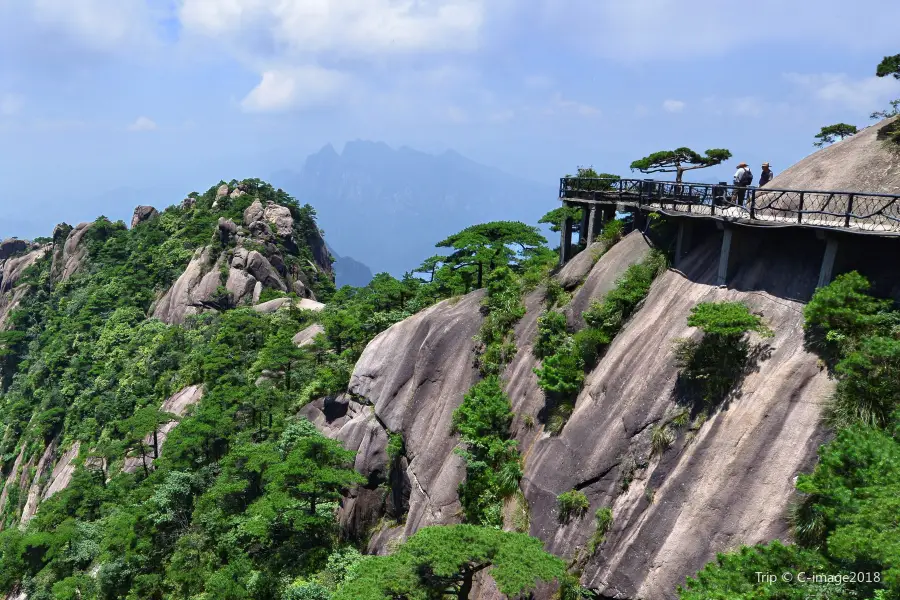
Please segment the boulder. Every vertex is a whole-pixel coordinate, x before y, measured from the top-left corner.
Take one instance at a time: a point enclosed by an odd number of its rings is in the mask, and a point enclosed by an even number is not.
[[[303,298],[296,302],[295,305],[298,308],[302,310],[309,310],[318,312],[324,309],[326,305],[311,299]]]
[[[196,203],[196,198],[188,197],[183,200],[181,204],[182,210],[189,210],[194,207]]]
[[[268,260],[268,259],[257,251],[249,251],[246,270],[252,275],[265,287],[287,292],[287,287],[277,271]]]
[[[244,190],[238,189],[237,188],[231,192],[230,197],[231,199],[235,199],[245,194]]]
[[[264,217],[265,212],[261,202],[257,198],[250,206],[245,209],[243,217],[245,225],[250,226],[253,222],[261,221]]]
[[[216,197],[216,201],[227,196],[229,193],[229,186],[226,184],[221,184],[217,190]]]
[[[140,205],[135,208],[131,221],[131,227],[132,229],[138,225],[154,218],[159,215],[158,210],[151,206]]]
[[[191,261],[182,274],[154,308],[153,316],[168,324],[182,324],[188,316],[197,314],[201,311],[203,302],[211,300],[221,282],[220,268],[224,262],[222,255],[217,260],[213,261],[214,251],[211,246],[196,249]]]
[[[321,324],[315,323],[298,332],[292,340],[296,346],[301,347],[312,344],[317,335],[326,333],[324,328]]]
[[[251,299],[256,285],[257,281],[253,276],[238,268],[230,267],[229,274],[225,286],[227,290],[231,295],[235,305],[240,305]]]
[[[308,297],[309,293],[306,287],[303,282],[298,280],[293,283],[292,288],[295,293],[299,296],[304,297]]]
[[[254,311],[264,314],[270,314],[275,312],[281,308],[290,304],[290,298],[286,297],[278,298],[259,304],[252,306]]]
[[[249,251],[242,247],[237,247],[234,251],[231,261],[230,266],[234,268],[241,269],[245,269],[247,264],[247,259],[249,255]]]
[[[261,282],[257,281],[254,287],[252,301],[253,304],[258,304],[263,290],[263,286]]]
[[[293,233],[293,228],[294,222],[290,211],[287,207],[276,204],[272,202],[268,202],[264,210],[264,217],[267,222],[273,224],[278,235],[285,238],[290,237]]]
[[[20,254],[34,247],[34,244],[26,240],[22,240],[14,238],[10,238],[0,242],[0,262],[16,254]]]
[[[227,244],[231,238],[236,236],[238,231],[237,225],[231,220],[220,217],[218,221],[218,227],[219,235],[223,245]]]

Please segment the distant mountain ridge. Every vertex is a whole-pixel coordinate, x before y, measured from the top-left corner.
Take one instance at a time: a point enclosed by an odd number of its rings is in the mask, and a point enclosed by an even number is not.
[[[394,149],[382,142],[349,141],[340,154],[330,144],[308,157],[299,171],[284,170],[274,174],[271,180],[302,202],[315,206],[318,221],[331,245],[347,255],[360,258],[375,272],[386,271],[398,276],[437,252],[433,245],[449,235],[472,224],[493,220],[519,220],[533,224],[545,213],[557,205],[556,182],[532,182],[471,160],[452,150],[435,155],[404,147]]]

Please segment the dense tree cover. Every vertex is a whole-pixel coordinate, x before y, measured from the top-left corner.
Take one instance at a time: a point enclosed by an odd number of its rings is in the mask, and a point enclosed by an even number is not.
[[[64,447],[77,441],[83,444],[79,466],[69,487],[46,501],[24,531],[13,525],[22,501],[13,485],[3,515],[5,529],[0,535],[0,585],[7,590],[18,584],[32,598],[280,598],[293,578],[311,576],[326,567],[331,552],[341,552],[333,512],[339,493],[362,479],[352,468],[352,454],[320,435],[310,423],[289,417],[309,382],[326,379],[328,372],[343,369],[342,357],[315,347],[298,350],[289,339],[312,321],[312,314],[294,310],[264,316],[247,308],[200,315],[180,328],[145,319],[150,303],[180,274],[196,247],[215,242],[216,221],[221,214],[238,220],[251,197],[224,198],[213,215],[214,188],[186,209],[174,208],[132,230],[100,218],[87,233],[88,263],[84,272],[61,284],[51,282],[49,257],[38,263],[27,276],[35,290],[12,316],[12,331],[3,335],[4,366],[15,373],[1,399],[6,428],[2,443],[3,460],[7,466],[22,447],[32,457],[55,437]],[[205,384],[204,400],[170,433],[163,452],[156,434],[160,425],[176,418],[157,409],[164,399],[186,385]],[[250,191],[288,206],[302,231],[315,232],[314,212],[265,184],[252,180],[241,183]],[[141,458],[141,467],[133,476],[120,470],[128,451]],[[326,297],[331,294],[327,283],[309,274],[315,290]],[[264,370],[276,379],[257,387],[254,383]],[[309,248],[300,247],[290,256],[313,259]]]
[[[519,223],[494,223],[472,227],[445,241],[455,254],[426,261],[430,280],[379,274],[366,287],[337,289],[316,270],[303,271],[318,296],[329,302],[320,314],[290,308],[267,315],[221,302],[218,310],[191,317],[180,327],[146,319],[152,302],[174,282],[198,247],[223,243],[216,231],[219,216],[238,221],[255,196],[290,207],[302,239],[317,233],[314,210],[257,180],[230,183],[247,194],[217,198],[215,187],[133,229],[99,218],[86,235],[87,267],[65,283],[52,280],[48,256],[25,276],[33,291],[11,318],[11,329],[0,336],[0,366],[4,383],[0,403],[5,427],[0,447],[6,473],[21,451],[26,458],[39,456],[52,439],[63,448],[82,443],[70,486],[43,503],[25,529],[14,527],[24,499],[17,484],[9,487],[0,536],[0,587],[25,591],[33,599],[239,599],[328,600],[367,563],[355,549],[343,545],[333,516],[342,492],[364,480],[352,469],[353,455],[322,435],[307,421],[294,417],[298,408],[313,398],[345,391],[353,365],[369,340],[392,324],[440,300],[486,284],[478,363],[486,379],[472,390],[455,417],[470,475],[462,490],[472,523],[499,526],[501,501],[517,490],[522,467],[509,431],[512,410],[496,376],[515,351],[511,328],[524,313],[521,294],[544,280],[555,258],[535,229]],[[489,567],[509,593],[531,589],[537,579],[551,580],[564,574],[561,562],[543,553],[537,540],[473,528],[421,535],[444,539],[441,552],[422,559],[415,542],[398,555],[433,564],[436,573],[444,573],[446,560],[457,560],[460,576],[440,575],[455,594],[466,594],[473,573]],[[203,385],[203,399],[182,418],[159,410],[164,399],[193,383]],[[295,248],[280,248],[290,267],[302,268],[314,259],[309,246],[301,243]],[[304,348],[294,346],[292,336],[317,321],[325,332]],[[435,580],[421,580],[409,589],[410,597],[433,597]],[[403,436],[391,434],[391,454],[403,453]],[[121,471],[126,455],[139,460],[133,474]],[[172,421],[178,422],[162,446],[159,429]]]
[[[718,165],[732,157],[731,151],[724,149],[709,149],[702,155],[686,147],[682,147],[672,151],[659,151],[632,162],[630,166],[632,171],[637,170],[646,174],[662,172],[676,172],[676,182],[681,182],[685,171],[711,167]]]
[[[468,600],[476,574],[487,569],[501,592],[508,597],[519,597],[533,590],[538,582],[560,580],[565,576],[565,565],[563,561],[545,552],[540,541],[523,534],[467,525],[442,526],[421,529],[392,555],[366,558],[359,564],[334,596],[334,600],[439,600],[449,597]]]
[[[818,290],[804,311],[808,345],[821,354],[838,381],[837,391],[826,409],[826,420],[838,431],[835,439],[819,449],[819,461],[812,473],[801,475],[797,481],[799,500],[790,513],[797,545],[785,547],[777,542],[720,556],[679,591],[682,599],[753,597],[762,599],[825,598],[832,600],[866,599],[881,600],[900,597],[900,401],[900,314],[889,301],[869,296],[870,283],[855,271],[838,277],[829,285]],[[858,575],[847,581],[820,581],[801,585],[795,581],[760,582],[756,572]]]
[[[856,134],[858,131],[857,126],[844,123],[839,123],[822,127],[819,133],[815,135],[816,141],[813,146],[819,147],[839,141]]]

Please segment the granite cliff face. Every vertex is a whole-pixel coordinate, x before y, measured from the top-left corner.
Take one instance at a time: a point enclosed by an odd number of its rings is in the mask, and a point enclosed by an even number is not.
[[[531,352],[544,299],[541,288],[525,297],[527,312],[515,329],[518,352],[502,376],[516,416],[512,428],[524,459],[525,475],[520,485],[529,506],[531,534],[543,540],[550,551],[582,565],[582,584],[606,598],[675,598],[675,588],[718,553],[740,545],[788,537],[786,514],[796,474],[810,468],[825,435],[819,424],[820,405],[833,385],[802,345],[802,303],[814,290],[818,266],[799,252],[794,260],[762,250],[737,271],[728,290],[714,286],[720,237],[713,235],[678,266],[658,278],[638,313],[626,325],[586,381],[571,418],[558,436],[543,431],[545,397],[532,370],[539,363]],[[402,523],[381,525],[370,539],[370,552],[387,553],[392,539],[406,537],[424,525],[461,521],[456,489],[465,476],[464,464],[453,451],[459,441],[450,431],[450,416],[479,375],[473,365],[472,336],[479,330],[481,293],[476,291],[455,304],[445,301],[392,327],[370,343],[353,372],[349,398],[329,399],[307,407],[306,414],[329,434],[359,453],[356,463],[371,482],[353,493],[342,509],[342,522],[349,533],[365,536],[382,516]],[[739,299],[762,315],[776,336],[759,341],[762,358],[730,401],[690,434],[686,427],[662,455],[652,455],[650,439],[653,426],[666,424],[680,409],[675,388],[678,372],[672,350],[674,339],[693,335],[686,318],[697,302]],[[582,280],[565,310],[573,327],[582,327],[580,312],[611,289],[629,265],[642,261],[651,248],[640,233],[632,233],[598,259],[569,265],[560,277]],[[584,492],[592,505],[583,518],[560,523],[556,495],[574,489]],[[594,530],[593,513],[600,507],[612,507],[615,524],[592,557],[585,548]],[[407,451],[398,464],[390,465],[385,453],[389,433],[402,433]],[[390,477],[408,494],[408,513],[403,522],[404,498],[375,488]],[[489,582],[481,587],[479,598],[499,598]],[[526,415],[534,418],[535,427],[525,427]],[[552,590],[542,590],[537,598],[549,598]]]

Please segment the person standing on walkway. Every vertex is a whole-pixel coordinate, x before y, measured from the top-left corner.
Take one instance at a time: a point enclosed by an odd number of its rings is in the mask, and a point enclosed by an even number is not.
[[[733,183],[735,187],[734,201],[740,206],[744,205],[746,190],[747,186],[752,185],[753,175],[747,163],[741,162],[738,167],[733,179]]]
[[[774,177],[774,173],[770,169],[770,163],[766,162],[762,164],[762,170],[759,182],[759,187],[761,187],[768,183]]]

